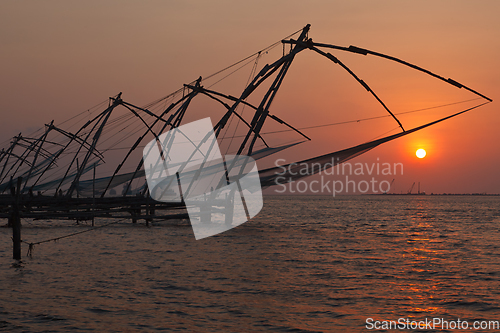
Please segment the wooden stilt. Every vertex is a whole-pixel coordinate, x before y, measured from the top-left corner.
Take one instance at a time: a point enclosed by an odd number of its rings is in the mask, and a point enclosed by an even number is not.
[[[13,231],[13,259],[17,260],[21,260],[21,226],[19,210],[20,192],[21,185],[22,181],[22,177],[17,178],[17,185],[14,200],[12,205],[11,222],[12,227]]]
[[[145,218],[146,223],[146,227],[147,225],[149,228],[149,224],[152,220],[153,219],[149,216],[152,214],[152,210],[154,210],[152,205],[151,200],[149,193],[146,193],[146,207],[145,212],[148,217]]]
[[[92,213],[93,211],[92,218],[92,227],[94,227],[94,222],[95,218],[94,214],[95,210],[95,187],[96,169],[96,163],[94,163],[93,174],[93,192],[92,209]]]

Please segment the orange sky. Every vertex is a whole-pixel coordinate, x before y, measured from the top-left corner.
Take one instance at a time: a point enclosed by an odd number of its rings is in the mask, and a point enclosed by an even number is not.
[[[263,48],[310,23],[312,27],[309,36],[316,41],[345,46],[354,45],[402,58],[446,77],[450,77],[492,98],[494,103],[431,128],[381,146],[354,161],[370,163],[375,161],[404,163],[404,174],[396,177],[395,190],[406,192],[412,183],[420,181],[424,191],[437,193],[448,192],[466,193],[473,192],[500,193],[499,156],[500,147],[498,105],[500,98],[500,73],[498,59],[500,52],[500,2],[496,1],[339,1],[143,1],[56,1],[31,2],[3,1],[0,5],[0,107],[3,120],[0,124],[0,142],[20,132],[27,132],[53,120],[60,122],[122,91],[124,100],[141,106],[177,89],[201,75],[206,76]],[[318,55],[306,50],[298,55],[271,111],[296,126],[301,127],[386,114],[369,94],[341,69]],[[474,98],[472,94],[399,66],[375,58],[330,51],[341,59],[372,87],[394,112],[402,112]],[[374,138],[394,128],[397,124],[388,118],[379,121],[337,126],[306,132],[314,141],[296,149],[286,158],[306,158],[336,150]],[[462,105],[400,117],[402,124],[409,128],[444,114],[459,111]],[[420,161],[414,155],[417,148],[426,148],[428,156]],[[264,61],[270,63],[276,59],[270,53]]]

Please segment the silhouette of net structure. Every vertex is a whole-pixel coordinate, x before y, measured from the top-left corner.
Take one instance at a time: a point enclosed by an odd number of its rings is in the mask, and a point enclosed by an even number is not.
[[[344,70],[366,90],[397,124],[402,132],[284,166],[289,171],[282,175],[283,167],[274,167],[259,171],[262,187],[274,186],[279,175],[291,181],[304,177],[294,169],[308,163],[316,173],[360,155],[384,143],[415,132],[474,109],[492,101],[484,95],[450,78],[445,78],[423,68],[394,57],[354,46],[345,47],[315,42],[308,36],[310,25],[295,33],[212,75],[191,82],[175,92],[141,107],[125,101],[121,93],[60,124],[50,123],[32,135],[18,134],[0,150],[0,217],[7,218],[12,214],[13,199],[16,194],[21,197],[21,216],[26,218],[83,220],[97,217],[145,219],[185,218],[184,203],[167,203],[152,201],[146,182],[142,156],[142,147],[163,133],[184,123],[192,107],[201,96],[218,106],[220,118],[212,118],[217,139],[231,153],[247,155],[257,160],[275,154],[311,139],[302,130],[272,113],[271,106],[295,57],[304,51],[309,51],[327,59]],[[414,128],[407,129],[370,86],[341,61],[339,57],[331,54],[332,50],[365,56],[379,57],[416,70],[457,88],[467,90],[483,101],[479,104]],[[250,77],[241,93],[237,97],[211,87],[242,69],[251,67]],[[272,122],[295,134],[297,139],[289,143],[271,144],[263,132],[264,123]],[[268,52],[282,44],[284,55],[269,64],[262,66],[258,63]]]

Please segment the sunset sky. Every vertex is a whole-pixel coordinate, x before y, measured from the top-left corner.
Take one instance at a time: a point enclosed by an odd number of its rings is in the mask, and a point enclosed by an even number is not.
[[[150,1],[1,1],[0,7],[0,107],[2,118],[0,125],[0,140],[5,148],[9,138],[20,132],[27,133],[54,119],[56,124],[122,91],[124,100],[141,106],[164,96],[201,76],[207,76],[311,24],[309,35],[314,41],[344,46],[354,45],[398,57],[468,86],[493,99],[493,103],[422,131],[383,145],[353,161],[367,163],[404,163],[404,174],[385,178],[394,181],[395,192],[406,192],[413,182],[420,182],[426,193],[500,193],[500,108],[500,19],[500,2],[496,0],[470,1],[372,1]],[[380,105],[341,68],[311,51],[305,50],[297,56],[271,111],[298,128],[386,115]],[[477,96],[401,66],[380,59],[330,50],[369,84],[395,113],[399,113],[470,100]],[[383,135],[397,132],[397,124],[389,118],[303,131],[314,140],[285,155],[289,162],[349,147]],[[399,118],[407,129],[480,103],[475,101],[409,114]],[[273,52],[262,57],[262,64],[271,63],[281,55],[283,47],[279,46]],[[420,147],[427,151],[426,158],[418,159],[414,153]]]

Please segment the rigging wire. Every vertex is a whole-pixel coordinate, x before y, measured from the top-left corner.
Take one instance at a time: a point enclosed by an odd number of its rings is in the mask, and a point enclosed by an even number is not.
[[[384,118],[391,117],[391,115],[385,115],[381,116],[378,116],[358,119],[339,122],[319,125],[310,126],[298,128],[300,130],[305,130],[324,127],[339,125],[351,123],[357,123],[363,121],[379,119]],[[394,115],[401,115],[430,110],[439,108],[469,102],[483,98],[475,98],[473,99],[465,100],[463,101],[445,104],[437,106],[430,107],[414,110],[397,113]],[[271,134],[287,132],[294,131],[290,129],[286,129],[288,130],[283,130],[267,132],[261,134]],[[229,139],[243,137],[245,136],[241,135],[232,137],[224,138],[222,139]]]
[[[261,57],[261,53],[259,52],[256,58],[248,79],[245,86],[246,88],[249,84],[254,78],[257,72],[258,64],[259,61]],[[233,114],[227,127],[222,137],[225,137],[231,126],[232,122],[235,117]],[[237,121],[233,136],[235,135],[241,122],[241,118],[237,117]],[[244,104],[243,103],[240,116],[243,117],[243,114],[245,110],[246,105]],[[231,139],[226,150],[226,156],[227,154],[233,141],[232,139]],[[236,108],[233,112],[237,112]]]
[[[116,221],[111,222],[100,226],[92,227],[88,229],[65,235],[37,242],[29,242],[22,240],[22,242],[27,243],[29,246],[28,253],[27,251],[27,256],[32,256],[34,248],[34,246],[40,244],[48,242],[55,241],[54,242],[61,239],[66,238],[95,230],[100,229],[113,224],[116,224],[125,220],[127,218],[123,218]]]
[[[90,114],[91,115],[100,109],[104,104],[108,102],[107,98],[106,100],[103,101],[85,110],[80,112],[72,117],[69,118],[62,122],[62,123],[58,124],[58,126],[62,125],[86,114]],[[28,137],[35,137],[40,136],[35,134],[43,132],[45,131],[45,124],[44,126],[36,129],[26,135]],[[9,138],[4,141],[0,143],[0,146],[2,146],[6,143],[13,139]]]
[[[233,64],[206,77],[206,78],[203,79],[206,80],[223,72],[245,61],[266,51],[268,51],[272,49],[281,43],[282,40],[285,39],[289,38],[302,31],[304,29],[300,29],[295,32],[272,44],[257,52],[256,52],[249,56]]]
[[[249,60],[249,61],[245,63],[241,66],[237,68],[223,77],[209,86],[207,87],[209,88],[213,87],[215,85],[233,74],[241,69],[245,67],[249,64],[255,61],[252,59]]]
[[[202,77],[202,81],[206,81],[215,76],[240,64],[241,63],[246,61],[262,53],[267,52],[273,49],[281,43],[283,39],[287,39],[295,35],[304,29],[299,29],[291,34],[268,46],[228,66],[216,72],[205,77]],[[143,108],[148,108],[161,102],[183,91],[184,87],[182,87],[166,96],[158,99],[143,106]],[[192,85],[197,82],[194,80],[190,82],[189,81],[188,85]]]

